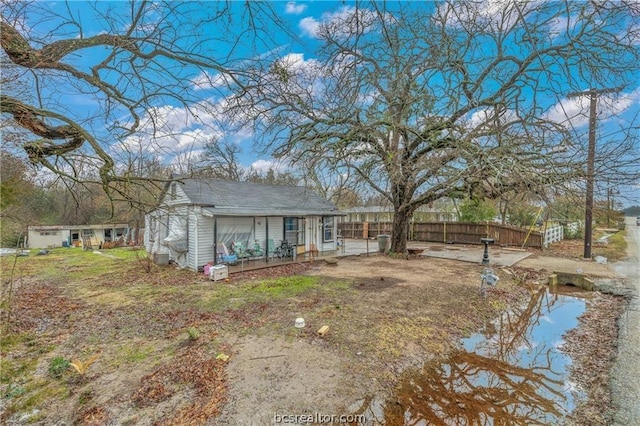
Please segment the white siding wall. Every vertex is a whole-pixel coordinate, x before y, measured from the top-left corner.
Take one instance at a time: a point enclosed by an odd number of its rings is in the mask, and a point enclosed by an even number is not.
[[[197,240],[197,261],[195,265],[196,268],[203,266],[209,262],[214,260],[214,218],[210,217],[206,217],[198,213],[193,216],[197,218],[197,222],[194,226],[193,234],[190,232],[190,239]],[[197,237],[193,239],[193,235],[197,235]]]
[[[64,241],[68,241],[68,237],[70,236],[70,230],[52,230],[42,231],[36,230],[29,230],[28,235],[28,248],[38,248],[61,247],[63,242]],[[41,233],[47,233],[51,235],[41,235]]]
[[[282,239],[283,239],[284,229],[283,217],[268,217],[268,237],[274,241],[275,247],[279,246]]]
[[[165,202],[167,206],[180,205],[185,205],[190,203],[189,199],[184,192],[182,188],[182,184],[175,182],[174,181],[171,185],[175,185],[175,199],[173,196],[172,188],[170,186],[168,191],[165,194],[161,204]]]
[[[255,220],[255,232],[254,239],[257,240],[263,250],[265,250],[267,246],[266,231],[266,217],[256,217]]]
[[[198,230],[199,219],[201,219],[199,213],[190,207],[188,215],[188,244],[187,261],[185,267],[190,269],[197,270],[198,263],[197,256]]]
[[[150,241],[151,227],[151,217],[148,213],[144,218],[144,230],[145,228],[144,237],[144,246],[147,253],[148,254],[152,253],[152,249]]]

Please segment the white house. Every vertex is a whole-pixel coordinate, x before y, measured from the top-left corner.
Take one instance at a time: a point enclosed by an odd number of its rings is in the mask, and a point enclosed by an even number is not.
[[[259,247],[258,257],[268,258],[275,248],[284,240],[295,246],[298,254],[313,251],[332,251],[336,249],[336,217],[341,215],[334,205],[316,194],[308,188],[251,183],[209,178],[177,178],[167,184],[156,208],[145,216],[145,247],[151,256],[166,254],[180,266],[195,270],[210,262],[217,263],[221,260],[221,248],[228,250],[239,244],[248,248]]]
[[[129,232],[129,228],[128,224],[96,224],[92,225],[36,225],[28,226],[28,233],[27,246],[30,248],[49,248],[67,246],[78,246],[82,245],[83,240],[88,240],[94,245],[98,245],[103,242],[110,241],[115,241],[121,237],[128,238]]]
[[[378,205],[374,206],[355,207],[343,210],[344,216],[340,221],[349,222],[392,222],[394,213],[393,206],[389,205],[384,206]],[[448,222],[457,220],[454,208],[450,200],[446,199],[442,199],[430,204],[418,207],[413,214],[412,220],[416,222]]]

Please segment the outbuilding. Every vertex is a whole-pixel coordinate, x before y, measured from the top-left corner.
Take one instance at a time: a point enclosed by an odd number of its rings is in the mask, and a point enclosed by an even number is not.
[[[102,243],[110,241],[115,241],[119,239],[128,240],[130,236],[130,231],[129,224],[102,224],[68,225],[34,225],[28,226],[28,231],[27,246],[30,248],[50,248],[66,246],[82,246],[85,242],[97,247]]]
[[[341,214],[333,204],[306,187],[274,185],[209,178],[176,178],[166,184],[156,208],[145,216],[145,247],[152,258],[172,260],[183,268],[197,270],[209,263],[216,264],[225,262],[226,256],[238,255],[243,258],[268,260],[284,240],[293,248],[294,256],[310,252],[335,251],[337,246],[337,217]]]

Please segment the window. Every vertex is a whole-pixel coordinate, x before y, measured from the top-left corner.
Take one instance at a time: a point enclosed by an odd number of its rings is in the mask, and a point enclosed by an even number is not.
[[[58,234],[58,232],[56,231],[42,231],[44,232],[40,232],[40,236],[57,236]]]
[[[285,240],[289,243],[293,245],[297,244],[298,236],[298,222],[296,217],[285,217],[284,222]]]
[[[335,240],[334,239],[334,217],[324,217],[323,220],[323,242],[327,242]]]

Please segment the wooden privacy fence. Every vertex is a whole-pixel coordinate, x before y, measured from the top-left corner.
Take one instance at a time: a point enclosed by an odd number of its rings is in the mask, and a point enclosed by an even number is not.
[[[538,232],[531,232],[527,229],[493,223],[483,224],[456,222],[411,222],[409,233],[409,240],[416,241],[471,244],[480,244],[480,238],[493,238],[496,243],[504,246],[529,247],[543,247],[543,235]],[[342,237],[349,238],[374,238],[381,234],[392,234],[392,222],[378,222],[374,223],[360,222],[344,222],[338,224],[338,229]]]

